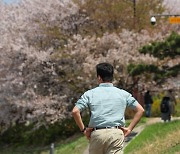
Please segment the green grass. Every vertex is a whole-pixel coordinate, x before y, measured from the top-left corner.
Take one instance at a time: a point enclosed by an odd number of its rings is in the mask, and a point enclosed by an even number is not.
[[[56,144],[55,145],[54,153],[57,154],[83,154],[83,153],[87,147],[88,145],[88,141],[85,136],[81,134],[78,134],[73,137],[66,140],[65,139],[63,143],[62,141]],[[49,154],[49,149],[47,152],[47,150],[45,151],[41,151],[41,153],[39,154]]]
[[[86,147],[87,149],[88,141],[85,136],[82,136],[80,137],[76,140],[66,144],[62,144],[58,147],[55,149],[55,153],[59,154],[63,153],[61,154],[81,154],[85,151]]]
[[[146,117],[142,117],[141,119],[136,126],[137,127],[138,126],[146,123],[148,119]],[[126,120],[126,127],[129,125],[132,120],[133,119],[130,119]]]
[[[162,154],[176,154],[180,153],[180,144],[178,144],[171,147],[171,148],[162,152]]]
[[[125,149],[124,153],[126,154],[141,153],[141,149],[147,147],[151,145],[155,146],[153,148],[152,146],[152,153],[156,153],[155,151],[153,152],[153,149],[155,149],[155,147],[160,149],[162,147],[157,147],[159,145],[152,145],[158,141],[159,143],[164,142],[167,144],[169,140],[170,143],[171,138],[167,138],[169,137],[168,135],[178,130],[179,130],[180,126],[180,121],[172,121],[174,122],[166,123],[159,123],[147,126],[136,138],[129,143]],[[169,148],[164,151],[161,151],[163,153],[175,152],[178,150],[180,150],[180,145],[178,141],[177,143],[173,141],[172,142]],[[167,142],[163,140],[165,140],[166,137]],[[165,145],[164,145],[165,147],[167,146]],[[161,149],[163,150],[163,148]],[[146,153],[148,153],[147,151]],[[140,152],[137,152],[138,151]]]
[[[77,134],[73,136],[70,138],[65,139],[67,140],[62,140],[62,139],[58,142],[53,145],[55,146],[54,153],[57,154],[82,154],[85,150],[86,149],[88,144],[88,139],[87,141],[86,137],[81,134]],[[43,147],[37,146],[26,146],[28,145],[20,146],[11,146],[11,145],[3,149],[1,147],[0,152],[0,154],[49,154],[50,152],[50,145],[46,146],[41,146]]]

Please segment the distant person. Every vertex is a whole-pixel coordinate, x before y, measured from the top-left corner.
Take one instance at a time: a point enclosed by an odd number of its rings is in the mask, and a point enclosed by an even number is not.
[[[124,90],[114,87],[112,83],[114,70],[112,65],[108,63],[101,63],[96,66],[97,78],[99,86],[93,89],[86,91],[77,102],[75,106],[72,111],[73,116],[82,133],[86,136],[90,143],[89,146],[89,154],[121,154],[123,148],[124,138],[129,135],[138,122],[143,114],[144,110],[140,104],[133,98],[131,94]],[[126,107],[130,107],[136,112],[129,126],[125,128],[125,113]],[[80,112],[84,110],[89,107],[91,114],[90,120],[86,129],[81,118]]]
[[[165,96],[164,98],[163,96],[163,98],[160,105],[161,117],[162,120],[164,120],[164,122],[169,121],[171,121],[171,112],[172,112],[171,108],[172,110],[170,102],[170,97]]]
[[[149,90],[145,93],[144,97],[145,111],[146,117],[151,117],[151,109],[153,102],[153,100]]]
[[[170,89],[169,89],[166,94],[166,97],[169,97],[170,99],[171,115],[174,114],[175,114],[175,107],[177,103],[174,95],[172,90]]]

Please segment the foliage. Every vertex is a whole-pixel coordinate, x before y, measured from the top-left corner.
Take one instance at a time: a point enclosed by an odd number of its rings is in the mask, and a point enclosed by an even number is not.
[[[61,83],[57,80],[62,77],[58,73],[58,69],[55,69],[54,63],[49,59],[51,59],[50,55],[57,45],[53,42],[63,40],[64,36],[57,26],[63,26],[59,24],[64,18],[76,12],[76,6],[69,2],[54,0],[56,1],[51,1],[39,2],[38,0],[28,1],[24,0],[12,5],[7,5],[3,3],[0,3],[1,12],[0,23],[0,48],[1,52],[0,59],[0,66],[1,64],[0,75],[1,90],[0,97],[0,130],[2,134],[7,129],[17,124],[26,123],[36,123],[36,128],[46,123],[53,123],[56,121],[60,121],[67,117],[70,118],[69,109],[72,103],[66,95],[72,90],[63,89],[67,92],[60,92],[66,85]]]
[[[151,109],[151,112],[153,117],[161,117],[160,106],[161,101],[163,97],[163,94],[160,94],[153,97],[152,111]]]
[[[148,1],[139,0],[135,2],[137,3],[136,6],[136,27],[134,27],[138,30],[145,29],[149,29],[147,28],[151,29],[152,28],[149,23],[149,17],[153,14],[162,14],[165,10],[166,9],[161,0],[154,0],[150,1],[152,2]],[[164,23],[159,23],[160,24],[156,27],[158,30],[158,26],[160,27],[162,26],[160,25]]]
[[[12,127],[7,130],[1,135],[0,136],[0,145],[6,145],[11,144],[16,147],[16,146],[27,145],[33,145],[40,146],[49,144],[56,141],[61,141],[71,136],[80,130],[79,129],[78,127],[77,127],[73,118],[66,119],[62,121],[58,121],[53,124],[51,124],[41,125],[40,127],[35,129],[35,124],[31,124],[27,126],[26,126],[23,124],[19,124]],[[89,117],[86,113],[83,117],[85,125],[87,125],[89,120]]]
[[[160,93],[153,96],[153,102],[151,112],[153,117],[161,117],[160,107],[160,103],[161,103],[163,96],[164,98],[164,93]],[[180,102],[179,104],[180,100],[179,98],[176,98],[177,104],[175,107],[175,113],[171,116],[175,117],[179,117],[180,115]]]
[[[134,10],[134,5],[133,1],[115,0],[103,0],[99,1],[85,0],[86,1],[78,0],[74,0],[75,3],[79,6],[81,10],[87,14],[90,18],[90,19],[95,24],[91,25],[96,27],[96,32],[97,34],[99,29],[100,33],[104,33],[104,31],[109,31],[120,30],[124,28],[129,29],[131,30],[135,28],[139,31],[139,30],[144,29],[148,27],[150,28],[149,19],[150,13],[159,14],[164,10],[162,3],[162,1],[158,0],[154,0],[150,2],[145,2],[142,0],[136,1],[135,8],[137,10]]]
[[[157,67],[151,64],[149,65],[141,64],[137,65],[133,64],[129,64],[127,68],[127,69],[130,74],[130,75],[135,76],[145,72],[153,73],[151,72],[156,73],[160,72]]]
[[[174,116],[179,117],[180,117],[180,99],[176,99],[177,103],[175,107],[175,112]]]
[[[146,54],[148,53],[161,60],[166,59],[164,58],[169,57],[173,59],[180,55],[180,46],[179,48],[180,40],[180,35],[174,32],[172,32],[172,33],[169,37],[164,40],[160,42],[153,42],[150,44],[142,47],[139,51],[141,53]]]
[[[152,72],[153,76],[150,78],[160,84],[167,78],[173,77],[177,77],[179,73],[180,68],[180,64],[178,63],[180,52],[179,43],[180,45],[180,35],[174,32],[172,32],[172,34],[161,42],[157,41],[158,42],[152,42],[151,44],[143,46],[143,47],[139,49],[139,52],[145,54],[149,54],[159,59],[160,60],[156,65],[154,64],[146,65],[148,64],[140,64],[136,65],[134,64],[130,64],[128,67],[128,72],[133,76],[137,76],[143,74],[151,74]]]

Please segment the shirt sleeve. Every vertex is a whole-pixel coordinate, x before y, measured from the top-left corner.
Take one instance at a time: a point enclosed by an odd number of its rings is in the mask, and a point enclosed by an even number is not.
[[[128,92],[127,99],[127,106],[131,108],[135,108],[138,104],[138,101],[129,93]]]
[[[81,111],[82,111],[88,107],[89,99],[89,97],[88,92],[85,92],[75,104],[76,107]]]

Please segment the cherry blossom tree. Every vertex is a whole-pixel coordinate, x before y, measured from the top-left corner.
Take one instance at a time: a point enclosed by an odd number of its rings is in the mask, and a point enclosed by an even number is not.
[[[65,93],[57,94],[60,87],[57,82],[58,78],[53,69],[53,63],[50,62],[50,55],[53,51],[52,45],[49,48],[37,47],[37,44],[47,36],[44,31],[44,27],[56,26],[66,17],[77,12],[77,7],[70,1],[40,1],[36,0],[30,1],[24,0],[19,3],[11,5],[6,5],[1,0],[0,7],[0,11],[1,15],[0,20],[0,49],[1,53],[0,57],[1,73],[1,77],[0,84],[1,82],[0,106],[1,112],[0,116],[1,130],[6,129],[14,123],[23,123],[29,120],[31,122],[38,121],[39,117],[45,117],[46,121],[53,122],[57,120],[65,118],[64,112],[67,112],[66,103],[62,104],[63,102],[67,102],[66,95]],[[55,83],[59,88],[55,88],[57,91],[52,97],[50,92],[48,92],[47,82]],[[44,89],[38,92],[37,89]],[[51,79],[47,79],[49,75]],[[51,115],[56,115],[56,118]],[[50,97],[46,97],[47,94]]]
[[[40,0],[22,0],[17,3],[9,5],[5,4],[0,0],[0,6],[0,60],[0,130],[3,131],[10,127],[19,123],[36,123],[37,128],[38,127],[47,123],[53,123],[64,119],[70,117],[70,111],[73,104],[82,93],[84,91],[96,85],[95,72],[94,68],[97,63],[107,61],[113,64],[116,69],[115,74],[115,79],[114,83],[126,89],[132,85],[133,81],[129,75],[126,68],[129,63],[144,63],[149,64],[154,63],[158,63],[157,59],[147,54],[143,56],[138,52],[138,49],[151,41],[162,40],[171,30],[171,26],[165,26],[157,33],[150,32],[143,30],[136,32],[124,29],[120,32],[116,33],[105,32],[101,35],[96,35],[93,28],[91,35],[89,35],[84,27],[89,26],[88,29],[94,23],[89,16],[70,0]],[[178,28],[172,27],[174,30],[178,31]]]

